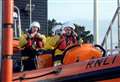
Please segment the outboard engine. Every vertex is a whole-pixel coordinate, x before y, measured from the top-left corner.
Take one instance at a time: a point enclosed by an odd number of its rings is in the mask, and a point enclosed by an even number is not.
[[[98,45],[87,44],[84,44],[80,45],[76,45],[69,47],[71,48],[66,49],[66,51],[64,53],[63,64],[68,64],[77,62],[82,61],[89,60],[94,58],[98,58],[102,57],[105,53],[105,51],[102,47]]]

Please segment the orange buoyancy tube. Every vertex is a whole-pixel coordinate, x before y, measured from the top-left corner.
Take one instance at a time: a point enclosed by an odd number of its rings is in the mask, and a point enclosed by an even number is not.
[[[89,60],[90,59],[102,57],[102,52],[96,48],[91,44],[82,44],[82,45],[74,47],[70,49],[66,52],[63,60],[63,64],[68,64],[77,62],[82,61]]]

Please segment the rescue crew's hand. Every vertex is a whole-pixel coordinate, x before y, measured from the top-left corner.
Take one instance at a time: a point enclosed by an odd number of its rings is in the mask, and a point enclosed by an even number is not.
[[[36,36],[37,38],[41,38],[41,34],[39,33],[37,33]]]
[[[46,42],[46,37],[43,35],[39,33],[38,34],[37,32],[36,37],[43,41],[44,45]]]
[[[36,36],[37,32],[33,32],[35,33],[31,33],[32,38],[33,37]]]
[[[28,39],[32,39],[37,33],[36,32],[34,33],[30,33],[32,34],[27,33]]]

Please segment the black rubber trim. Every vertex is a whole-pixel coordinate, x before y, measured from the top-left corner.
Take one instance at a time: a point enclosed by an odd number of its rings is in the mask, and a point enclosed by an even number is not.
[[[76,47],[80,46],[80,44],[76,44],[76,45],[71,46],[64,50],[66,51],[63,52],[64,56],[67,52],[69,50]]]
[[[3,55],[2,57],[3,61],[5,59],[13,59],[13,56],[11,55]]]
[[[11,23],[4,23],[3,26],[3,28],[8,28],[9,25],[12,29],[13,28],[13,24]]]
[[[103,52],[102,57],[105,57],[106,55],[106,50],[101,46],[96,44],[93,46],[100,48],[102,51]]]

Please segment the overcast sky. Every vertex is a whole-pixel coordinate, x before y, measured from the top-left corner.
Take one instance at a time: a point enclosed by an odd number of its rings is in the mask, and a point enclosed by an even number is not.
[[[65,22],[63,21],[76,20],[92,20],[93,18],[93,0],[48,0],[48,18],[50,19],[54,18],[58,21],[62,21]],[[98,1],[99,5],[99,19],[102,20],[107,20],[111,19],[114,13],[117,6],[117,0],[98,0],[99,2]]]
[[[88,31],[89,29],[93,34],[93,0],[48,0],[48,19],[50,19],[55,18],[58,22],[62,22],[71,21],[77,23],[74,21],[77,21],[80,25],[84,25]],[[99,33],[100,40],[102,40],[104,35],[105,35],[105,31],[106,32],[111,20],[112,19],[115,12],[117,8],[117,0],[98,0],[99,2],[98,1],[99,7],[98,5],[99,11],[99,28],[100,26],[99,31],[100,35]],[[113,30],[116,31],[113,33],[117,33],[117,29]],[[118,24],[113,24],[116,25]],[[117,40],[116,38],[115,40]]]

